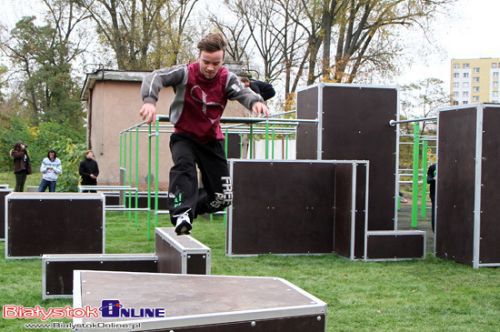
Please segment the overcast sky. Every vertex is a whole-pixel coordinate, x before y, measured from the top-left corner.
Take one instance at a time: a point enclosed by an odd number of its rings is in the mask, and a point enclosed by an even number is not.
[[[415,43],[409,43],[408,51],[415,54],[414,63],[403,68],[401,75],[395,78],[393,82],[387,83],[403,84],[429,77],[437,77],[449,84],[450,59],[456,58],[500,57],[500,44],[498,19],[500,14],[500,0],[459,0],[449,16],[442,16],[434,24],[432,38],[434,44],[440,47],[424,47],[425,43],[419,42],[418,38],[422,38],[422,35],[411,35],[407,37],[417,39]],[[20,17],[28,15],[36,15],[40,8],[40,0],[0,0],[0,22],[11,28]],[[213,4],[215,0],[201,0],[201,4],[204,8],[207,3]]]

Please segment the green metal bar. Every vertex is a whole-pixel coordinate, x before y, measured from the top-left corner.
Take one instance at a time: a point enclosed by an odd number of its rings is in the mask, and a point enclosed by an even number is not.
[[[156,121],[155,132],[155,227],[159,226],[158,225],[159,217],[157,212],[159,209],[159,196],[158,198],[159,190],[159,152],[160,138],[159,127],[160,123],[157,119]],[[148,190],[150,190],[149,187]],[[149,197],[148,200],[149,202]]]
[[[253,159],[253,124],[250,124],[249,142],[249,159]]]
[[[131,187],[132,185],[132,155],[133,157],[132,148],[132,133],[130,130],[129,135],[129,165],[128,169],[130,170],[129,175],[129,179],[128,183]],[[128,191],[128,203],[126,206],[130,208],[131,206],[132,208],[132,192]],[[128,217],[130,221],[131,219],[131,212],[129,209],[128,213]]]
[[[427,192],[427,183],[426,179],[427,169],[428,142],[427,140],[423,140],[422,155],[422,177],[421,198],[421,218],[424,219],[426,218]]]
[[[265,159],[268,159],[269,157],[269,121],[266,121],[265,124]]]
[[[229,141],[229,137],[228,130],[226,127],[225,134],[225,139],[224,144],[225,156],[227,160],[228,155]]]
[[[412,195],[412,199],[411,222],[411,227],[416,228],[418,225],[418,200],[419,188],[418,184],[419,176],[419,156],[420,126],[416,121],[413,125],[414,134],[413,151],[413,174]]]
[[[151,182],[152,162],[151,158],[152,160],[151,145],[152,147],[151,138],[152,127],[149,123],[148,130],[148,175],[147,179],[148,185],[148,191],[147,204],[148,208],[147,219],[147,240],[149,241],[151,238]]]
[[[136,130],[135,155],[135,184],[136,188],[139,188],[139,131],[137,126]],[[138,189],[135,193],[135,208],[138,208],[139,204],[139,191]],[[138,225],[138,211],[134,211],[134,220],[136,225]]]
[[[271,149],[271,159],[274,159],[275,149],[275,132],[274,127],[271,132],[271,144],[272,142]]]

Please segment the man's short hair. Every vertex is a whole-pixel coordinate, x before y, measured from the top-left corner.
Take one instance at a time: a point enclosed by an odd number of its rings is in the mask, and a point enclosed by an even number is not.
[[[205,51],[210,53],[215,52],[221,50],[225,52],[225,51],[227,44],[222,34],[220,33],[210,33],[206,36],[198,43],[197,48],[198,48],[200,52]]]

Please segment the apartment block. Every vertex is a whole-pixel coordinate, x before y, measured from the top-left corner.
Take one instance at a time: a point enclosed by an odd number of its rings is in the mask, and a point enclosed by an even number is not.
[[[453,105],[473,103],[496,103],[500,102],[499,90],[500,72],[500,58],[477,58],[475,59],[452,59],[451,66],[450,93]]]

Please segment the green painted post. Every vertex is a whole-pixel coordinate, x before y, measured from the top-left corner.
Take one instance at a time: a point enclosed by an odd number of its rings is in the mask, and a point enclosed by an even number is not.
[[[132,131],[129,131],[129,165],[128,169],[130,170],[129,175],[129,179],[128,183],[131,187],[132,185],[132,157],[133,155],[132,150],[133,152],[132,145]],[[132,207],[132,194],[129,190],[127,193],[128,198],[128,202],[127,207],[130,208]],[[128,217],[130,221],[131,219],[131,212],[129,209],[128,213]]]
[[[249,159],[253,159],[253,128],[253,124],[250,124],[249,144]]]
[[[136,136],[135,149],[135,185],[137,189],[139,188],[139,129],[137,126],[135,132]],[[135,208],[138,208],[139,203],[139,195],[138,190],[135,193]],[[138,214],[137,209],[134,213],[134,220],[136,225],[138,225]]]
[[[421,218],[424,219],[426,218],[426,214],[427,194],[427,180],[426,182],[427,167],[428,163],[427,162],[428,144],[428,140],[423,140],[422,155],[422,171],[421,204]]]
[[[414,134],[413,151],[413,174],[412,195],[412,199],[411,222],[411,227],[416,228],[418,225],[418,200],[419,188],[418,184],[419,176],[419,143],[420,139],[419,136],[420,130],[419,125],[416,121],[413,125]]]
[[[229,143],[228,140],[229,142],[229,137],[228,128],[226,128],[225,131],[225,139],[224,144],[225,156],[227,160],[228,154]]]
[[[274,159],[275,147],[275,129],[273,128],[271,132],[271,159]]]
[[[159,127],[160,123],[159,120],[156,120],[155,129],[155,227],[159,226],[158,225],[159,217],[157,211],[158,213],[159,207],[159,196],[158,198],[159,190],[159,150],[160,140]],[[149,197],[148,200],[149,202]]]
[[[151,184],[152,162],[152,154],[151,149],[152,145],[151,141],[152,135],[151,137],[152,127],[150,123],[148,126],[148,172],[147,181],[148,191],[147,204],[148,208],[147,219],[147,240],[149,241],[151,238]]]

